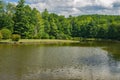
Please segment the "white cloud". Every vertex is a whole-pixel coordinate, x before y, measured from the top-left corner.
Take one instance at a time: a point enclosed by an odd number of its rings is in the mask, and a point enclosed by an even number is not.
[[[48,10],[48,11],[53,12],[67,16],[69,15],[73,15],[88,14],[112,14],[119,15],[120,13],[120,0],[26,0],[26,1],[32,8],[34,7],[38,9],[39,11],[43,11],[46,7]]]

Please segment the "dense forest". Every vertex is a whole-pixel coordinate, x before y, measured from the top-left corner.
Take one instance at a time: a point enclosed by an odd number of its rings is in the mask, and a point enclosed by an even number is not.
[[[7,39],[11,37],[11,35],[16,34],[20,35],[22,39],[65,39],[80,38],[86,38],[105,39],[111,39],[120,40],[120,16],[118,15],[98,15],[96,14],[92,15],[88,15],[72,16],[66,17],[62,15],[58,15],[54,13],[49,13],[47,9],[46,8],[43,12],[39,12],[36,8],[32,8],[28,5],[26,5],[24,0],[20,0],[17,5],[15,5],[11,3],[5,3],[4,1],[0,1],[0,37],[3,39]]]

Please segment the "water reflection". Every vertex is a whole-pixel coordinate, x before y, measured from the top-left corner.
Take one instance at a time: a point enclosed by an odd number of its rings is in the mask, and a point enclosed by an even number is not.
[[[120,45],[117,43],[110,43],[102,42],[100,43],[94,42],[90,43],[73,44],[61,45],[56,45],[58,46],[51,44],[53,45],[0,45],[0,80],[51,80],[55,79],[64,80],[70,79],[71,80],[77,80],[75,79],[82,80],[120,80],[120,60],[119,62],[120,56],[119,54],[120,50]]]

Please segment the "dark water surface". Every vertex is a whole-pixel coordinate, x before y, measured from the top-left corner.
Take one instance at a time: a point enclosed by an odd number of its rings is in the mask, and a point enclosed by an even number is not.
[[[55,44],[37,45],[35,44],[29,45],[19,44],[21,45],[9,44],[0,44],[0,80],[120,80],[120,43],[118,42],[83,42],[85,43],[69,44],[59,44],[55,45]]]

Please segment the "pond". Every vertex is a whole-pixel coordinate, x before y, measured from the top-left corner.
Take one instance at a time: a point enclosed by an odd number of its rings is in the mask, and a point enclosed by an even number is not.
[[[105,42],[87,42],[68,44],[0,44],[0,80],[120,80],[120,43],[118,42],[109,42],[103,41]]]

